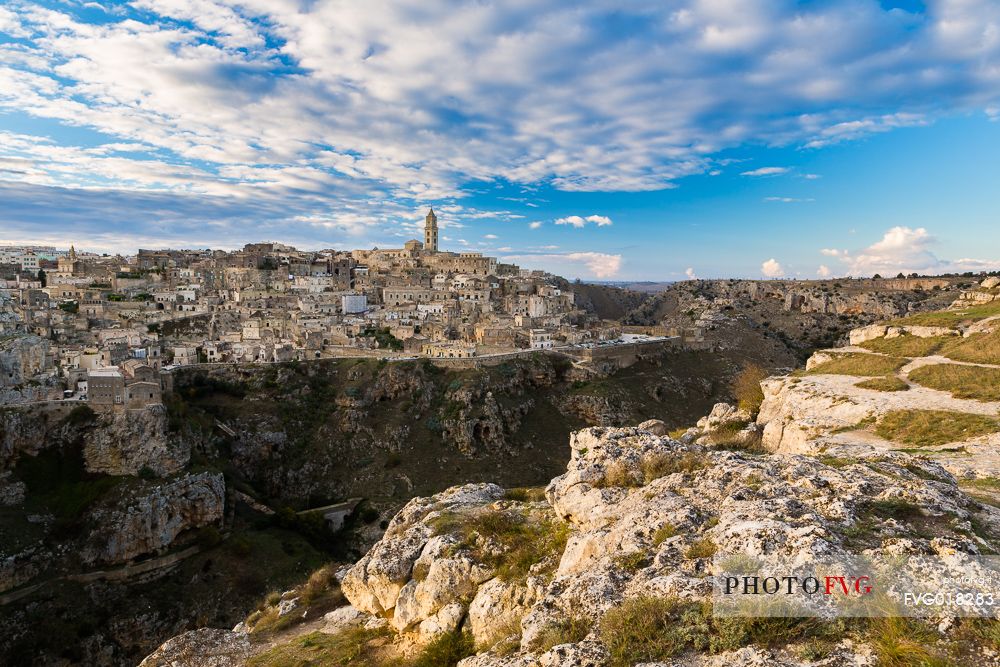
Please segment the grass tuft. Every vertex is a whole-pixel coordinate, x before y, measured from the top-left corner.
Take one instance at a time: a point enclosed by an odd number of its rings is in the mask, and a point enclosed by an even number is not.
[[[476,560],[494,569],[497,576],[508,582],[525,577],[534,567],[537,574],[551,574],[556,568],[569,536],[569,526],[564,522],[527,516],[515,510],[489,510],[474,515],[444,514],[431,523],[437,535],[452,533],[458,535],[459,543],[456,548],[470,551]]]
[[[909,386],[906,382],[895,376],[891,375],[880,378],[874,378],[862,381],[855,384],[856,387],[870,390],[890,392],[909,390]]]

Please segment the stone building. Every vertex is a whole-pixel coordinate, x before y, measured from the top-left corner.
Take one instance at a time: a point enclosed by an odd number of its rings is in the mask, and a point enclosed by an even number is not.
[[[433,252],[438,252],[438,231],[437,218],[431,207],[425,219],[425,232],[424,249]]]

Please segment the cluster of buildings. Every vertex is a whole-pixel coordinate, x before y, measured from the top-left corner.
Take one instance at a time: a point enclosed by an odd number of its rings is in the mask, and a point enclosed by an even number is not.
[[[0,341],[17,331],[22,349],[27,338],[46,349],[35,379],[50,374],[64,399],[86,400],[95,405],[138,407],[160,401],[163,373],[174,366],[198,363],[275,362],[344,356],[403,356],[439,358],[464,358],[575,345],[617,337],[621,330],[578,309],[566,282],[539,271],[524,270],[476,252],[439,251],[437,218],[432,209],[425,218],[424,240],[411,240],[394,249],[301,251],[279,243],[250,243],[241,250],[141,250],[131,257],[87,254],[41,247],[0,249]],[[12,387],[14,376],[0,381]]]

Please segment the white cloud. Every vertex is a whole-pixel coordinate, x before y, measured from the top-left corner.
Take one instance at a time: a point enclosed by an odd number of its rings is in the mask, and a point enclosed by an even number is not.
[[[543,223],[539,221],[534,221],[529,224],[529,228],[533,230],[538,229],[542,226]]]
[[[817,275],[821,278],[828,278],[831,274],[831,270],[825,265],[820,265],[817,270]]]
[[[689,280],[693,280],[697,278],[697,277],[693,268],[694,267],[689,267],[684,271],[685,275]]]
[[[570,225],[577,228],[583,228],[586,224],[591,223],[601,226],[609,226],[613,224],[611,219],[607,216],[595,215],[591,215],[584,217],[577,215],[573,215],[565,217],[559,218],[553,222],[557,225]]]
[[[821,175],[812,173],[807,173],[802,175],[802,179],[803,178],[807,180],[816,180],[821,178]]]
[[[741,176],[759,177],[764,176],[773,176],[780,175],[790,172],[789,168],[785,167],[763,167],[747,171],[741,172]]]
[[[924,228],[912,228],[904,226],[896,226],[886,231],[881,239],[864,249],[855,253],[844,250],[826,249],[821,250],[822,254],[838,258],[844,265],[846,274],[854,276],[870,276],[877,273],[884,276],[894,276],[900,273],[936,274],[952,272],[995,270],[1000,266],[1000,260],[991,260],[964,258],[953,260],[939,259],[932,250],[937,240]]]
[[[563,276],[605,279],[616,277],[621,269],[622,256],[618,254],[611,254],[596,252],[570,252],[562,253],[510,255],[501,258],[505,261],[522,263],[529,266],[543,266],[546,270]]]
[[[45,124],[84,128],[105,137],[108,144],[135,143],[153,147],[142,154],[101,155],[82,146],[36,144],[22,150],[0,143],[0,159],[28,161],[25,167],[2,172],[5,181],[51,188],[47,216],[35,226],[42,235],[85,201],[95,214],[103,206],[94,189],[157,193],[200,199],[205,211],[242,200],[258,226],[280,223],[289,208],[297,215],[325,216],[336,205],[377,225],[391,226],[396,212],[464,196],[463,183],[502,180],[524,186],[576,190],[644,191],[667,188],[686,175],[713,172],[730,162],[714,156],[747,144],[820,147],[975,109],[994,114],[1000,103],[996,72],[1000,71],[1000,5],[991,0],[928,3],[920,14],[866,0],[838,3],[744,2],[735,5],[706,0],[629,3],[625,10],[601,0],[530,3],[457,3],[386,0],[374,11],[362,3],[282,0],[138,0],[114,5],[100,24],[87,24],[78,15],[78,2],[9,2],[0,7],[0,30],[16,39],[0,42],[0,112],[11,110]],[[789,167],[763,167],[742,173],[761,176],[788,173]],[[153,219],[160,209],[140,209],[130,219]]]
[[[799,198],[789,197],[769,196],[764,198],[765,202],[795,203],[805,202],[809,202],[816,201],[812,198]]]
[[[497,235],[493,234],[487,234],[482,238],[490,240],[495,240],[499,238]]]
[[[763,262],[761,266],[761,272],[765,277],[772,278],[780,277],[784,275],[785,271],[779,262],[772,258]]]

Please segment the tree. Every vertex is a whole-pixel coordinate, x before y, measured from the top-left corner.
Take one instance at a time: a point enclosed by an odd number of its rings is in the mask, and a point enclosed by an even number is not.
[[[877,273],[872,276],[873,280],[878,280],[882,279],[882,276],[879,274]]]
[[[40,283],[42,288],[47,287],[47,277],[45,272],[43,269],[39,269],[37,276],[37,279]]]

